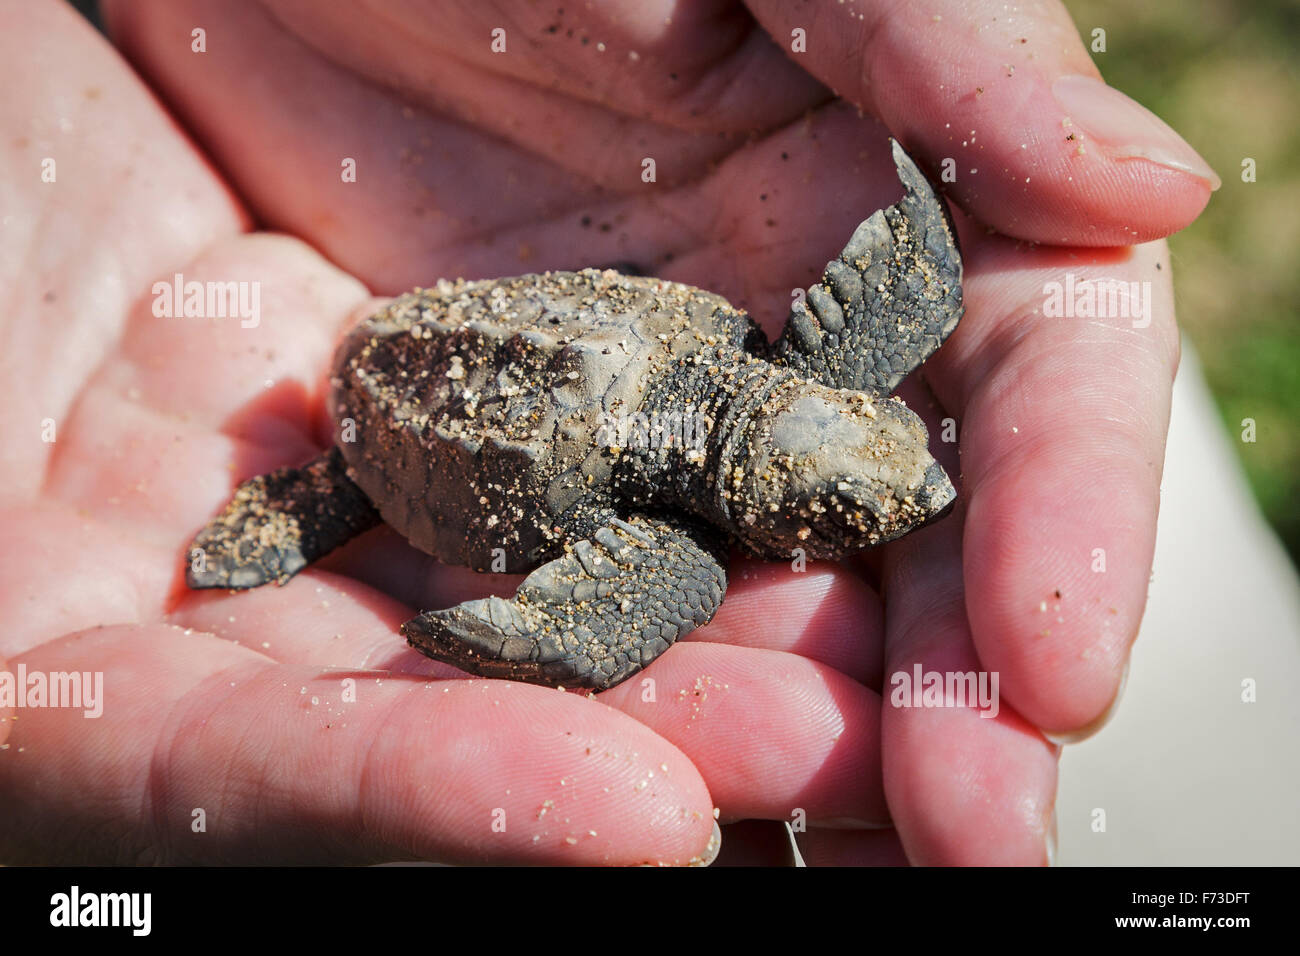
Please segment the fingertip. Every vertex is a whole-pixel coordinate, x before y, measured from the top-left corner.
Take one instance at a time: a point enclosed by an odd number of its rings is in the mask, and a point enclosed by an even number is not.
[[[1081,742],[1091,737],[1106,726],[1118,711],[1128,680],[1132,656],[1125,658],[1119,678],[1118,686],[1109,706],[1094,720],[1074,730],[1061,732],[1043,731],[1046,739],[1058,747]]]
[[[1221,187],[1222,180],[1197,151],[1155,114],[1117,89],[1109,86],[1098,77],[1067,73],[1053,81],[1051,88],[1054,99],[1066,112],[1067,128],[1074,128],[1090,136],[1110,158],[1119,160],[1141,158],[1156,164],[1187,173],[1206,182],[1212,192]]]
[[[888,820],[879,755],[881,701],[878,694],[831,668],[793,653],[685,640],[676,644],[640,676],[600,695],[600,703],[619,709],[682,750],[702,775],[724,819],[788,819],[796,807],[814,824],[827,819],[851,819],[881,824]]]
[[[997,77],[908,108],[904,122],[912,127],[902,133],[950,198],[984,224],[1004,234],[1042,244],[1084,246],[1127,246],[1162,238],[1186,227],[1199,216],[1222,181],[1197,152],[1153,113],[1097,78],[1071,74],[1054,78],[1048,73]],[[892,129],[900,125],[886,116]]]
[[[1002,3],[942,0],[922,5],[869,0],[862,4],[821,5],[812,21],[809,39],[824,55],[800,61],[826,85],[878,116],[955,202],[986,225],[1006,235],[1044,244],[1087,246],[1129,245],[1161,238],[1188,226],[1201,212],[1220,179],[1203,158],[1159,117],[1102,80],[1065,8],[1051,3],[1008,16]],[[770,0],[750,0],[751,7],[773,36],[786,36],[802,15]]]
[[[1049,731],[1048,739],[1055,743],[1081,740],[1100,729],[1114,711],[1146,598],[1146,577],[1130,569],[1150,567],[1149,549],[1154,539],[1154,507],[1140,496],[1116,496],[1113,489],[1135,485],[1120,466],[1080,484],[1066,463],[1037,461],[1021,466],[1011,465],[972,495],[963,545],[967,593],[977,597],[967,602],[975,645],[982,663],[1001,674],[1003,695],[1031,724]]]

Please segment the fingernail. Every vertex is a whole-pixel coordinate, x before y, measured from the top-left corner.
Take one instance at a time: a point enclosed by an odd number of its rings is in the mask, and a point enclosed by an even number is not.
[[[1057,825],[1057,816],[1055,807],[1053,807],[1045,840],[1046,862],[1049,867],[1054,867],[1056,864],[1059,843]]]
[[[711,836],[707,845],[701,854],[691,859],[687,865],[693,867],[706,867],[716,860],[720,852],[722,839],[721,828],[715,819]]]
[[[798,840],[792,826],[789,822],[783,822],[788,842],[788,850],[787,865],[792,867],[801,868],[807,868],[806,862],[803,858],[798,845]]]
[[[1131,659],[1125,663],[1116,694],[1107,709],[1097,718],[1083,727],[1073,731],[1065,732],[1043,732],[1043,736],[1049,741],[1059,746],[1077,743],[1089,738],[1103,728],[1113,717],[1117,712],[1127,684]]]
[[[1053,96],[1066,113],[1071,125],[1080,129],[1098,145],[1106,155],[1116,159],[1143,158],[1160,165],[1190,173],[1209,182],[1214,191],[1220,187],[1221,179],[1199,154],[1170,127],[1152,112],[1124,94],[1096,78],[1079,75],[1069,75],[1058,78],[1052,85]]]

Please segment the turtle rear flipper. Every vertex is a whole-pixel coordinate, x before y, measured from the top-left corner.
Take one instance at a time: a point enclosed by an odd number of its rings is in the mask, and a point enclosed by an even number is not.
[[[198,533],[187,552],[187,583],[190,588],[250,589],[273,580],[282,584],[308,564],[381,521],[363,492],[346,476],[346,466],[336,447],[301,467],[284,468],[244,481],[223,511]]]
[[[809,289],[806,299],[795,303],[782,335],[772,347],[771,358],[805,377],[833,387],[879,394],[891,394],[902,379],[937,349],[956,326],[962,314],[962,266],[955,229],[942,199],[896,141],[891,140],[894,160],[906,192],[899,202],[861,222],[840,255],[827,264],[821,282]]]
[[[521,584],[514,599],[491,598],[469,601],[443,611],[426,612],[402,625],[402,632],[420,653],[477,675],[601,691],[623,681],[654,660],[676,640],[712,619],[727,587],[721,552],[708,533],[686,528],[681,522],[636,516],[625,522],[615,518],[587,539],[573,543],[567,553],[537,568]]]

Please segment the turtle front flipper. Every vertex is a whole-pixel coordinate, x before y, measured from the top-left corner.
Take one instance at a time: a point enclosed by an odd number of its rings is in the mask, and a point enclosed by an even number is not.
[[[479,676],[505,678],[546,685],[605,690],[628,678],[668,649],[674,641],[712,619],[726,591],[725,557],[713,535],[676,521],[636,516],[627,521],[615,518],[588,538],[570,544],[565,554],[535,569],[521,584],[513,600],[494,597],[466,602],[445,610],[423,613],[402,626],[403,633],[419,652]]]
[[[336,447],[301,467],[284,468],[244,481],[223,511],[197,534],[187,553],[187,583],[190,588],[250,589],[273,580],[282,584],[308,564],[381,521],[364,493],[347,477],[345,462]]]
[[[896,141],[891,140],[894,160],[906,192],[898,203],[874,214],[860,224],[839,256],[827,264],[821,282],[809,289],[806,298],[794,304],[784,332],[771,349],[772,360],[827,386],[885,395],[893,392],[901,380],[937,349],[956,326],[962,314],[962,267],[956,232],[942,199]]]

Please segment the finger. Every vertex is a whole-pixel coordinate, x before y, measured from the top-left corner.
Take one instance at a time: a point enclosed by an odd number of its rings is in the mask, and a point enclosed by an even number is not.
[[[485,3],[412,3],[378,18],[352,5],[328,6],[283,0],[238,9],[198,1],[107,5],[109,31],[169,86],[182,70],[200,69],[238,102],[257,88],[247,82],[250,67],[271,58],[304,84],[283,91],[303,104],[325,88],[348,90],[339,112],[350,113],[363,102],[399,96],[421,109],[379,109],[367,130],[386,129],[400,141],[420,131],[429,115],[485,130],[499,140],[524,145],[533,156],[617,192],[634,191],[640,180],[623,155],[631,133],[643,155],[665,157],[664,178],[682,178],[727,151],[758,128],[791,122],[829,94],[797,64],[788,61],[739,4],[719,0],[682,7],[664,3],[618,2],[580,9]],[[217,121],[234,103],[203,91],[204,84],[178,84],[179,108],[196,117],[218,153],[231,158],[237,174],[260,160],[229,149],[244,134]],[[186,64],[172,45],[160,41],[197,18],[240,36],[241,44],[213,45],[201,63]],[[248,96],[252,124],[261,125],[281,97]],[[334,121],[305,115],[275,118],[332,130]],[[447,129],[458,149],[477,141]],[[410,145],[426,151],[417,134]]]
[[[617,192],[636,189],[621,159],[624,138],[635,128],[637,148],[666,159],[664,174],[670,180],[728,150],[732,142],[760,128],[791,122],[828,96],[824,87],[781,53],[742,6],[729,0],[706,0],[686,6],[666,0],[623,0],[580,8],[499,3],[414,3],[400,13],[401,31],[342,6],[326,8],[301,0],[268,0],[277,26],[287,29],[299,41],[379,85],[411,95],[429,111],[452,116],[522,145],[558,166],[591,177]]]
[[[681,752],[629,718],[575,695],[501,681],[362,680],[349,687],[310,668],[285,668],[235,644],[162,626],[108,628],[77,634],[39,649],[24,659],[29,671],[103,671],[103,715],[93,719],[72,708],[50,707],[25,710],[0,758],[0,820],[24,822],[2,828],[6,861],[246,863],[272,855],[284,861],[350,863],[418,858],[462,862],[605,863],[686,862],[703,854],[713,833],[712,804],[701,778]]]
[[[438,275],[495,275],[590,265],[607,256],[614,217],[621,232],[643,233],[645,225],[627,221],[614,201],[619,194],[642,187],[639,162],[647,154],[675,157],[687,180],[743,139],[676,131],[605,114],[583,101],[477,71],[465,60],[465,50],[491,43],[491,32],[478,32],[471,6],[458,13],[415,7],[401,12],[377,44],[370,32],[376,20],[355,7],[308,8],[307,24],[332,25],[344,40],[323,55],[260,5],[189,2],[110,5],[107,20],[116,39],[160,87],[255,210],[277,228],[302,236],[378,290],[397,292]],[[198,21],[240,41],[213,44],[201,58],[171,40]],[[518,61],[538,30],[516,29],[511,10],[500,13]],[[399,52],[404,37],[433,33],[459,53],[431,56],[424,39]],[[397,62],[422,63],[413,85],[402,84],[393,70]],[[592,196],[588,177],[619,186]],[[355,181],[347,181],[339,166],[355,164]],[[271,76],[261,67],[269,61],[280,65]],[[398,81],[397,92],[382,85]]]
[[[601,703],[621,709],[682,748],[709,778],[714,797],[726,818],[793,819],[798,811],[815,822],[843,820],[847,826],[886,820],[878,773],[878,695],[833,669],[794,654],[705,641],[710,634],[729,635],[711,625],[698,631],[699,640],[682,642],[665,653],[652,668],[598,697]],[[354,581],[330,574],[308,570],[281,588],[265,587],[238,594],[187,595],[169,620],[191,631],[210,633],[295,665],[325,668],[337,679],[398,675],[463,679],[455,668],[426,660],[401,639],[396,629],[413,611]]]
[[[754,28],[775,68],[742,66],[771,82],[734,85],[737,67],[721,52],[719,63],[690,51],[692,95],[673,94],[672,68],[656,67],[652,83],[673,113],[674,140],[660,143],[655,123],[630,123],[622,110],[637,72],[611,68],[599,57],[601,84],[581,85],[617,114],[617,126],[606,132],[584,112],[588,103],[552,91],[571,76],[539,72],[532,81],[553,99],[542,109],[516,95],[483,96],[484,80],[459,55],[442,62],[418,51],[407,59],[393,53],[402,30],[375,47],[353,28],[324,57],[257,7],[179,4],[130,4],[109,8],[113,33],[187,119],[264,220],[302,236],[375,288],[395,293],[440,275],[507,275],[627,260],[652,273],[702,285],[747,306],[755,284],[775,293],[774,326],[789,310],[791,284],[806,285],[869,212],[858,157],[865,136],[855,109],[841,108],[826,126],[818,115],[826,92],[757,123],[747,111],[697,127],[695,115],[708,104],[721,109],[739,97],[777,103],[790,85],[780,77],[793,66]],[[197,18],[239,32],[241,43],[216,46],[198,60],[169,39]],[[389,91],[366,70],[391,78],[395,62],[437,63],[418,83]],[[440,40],[463,50],[484,37],[461,33],[462,18],[438,14]],[[656,42],[655,51],[669,57],[711,41],[708,30],[683,29],[680,43]],[[896,179],[884,148],[880,199],[896,199]],[[405,8],[407,32],[415,36],[428,28],[419,8]],[[340,186],[339,156],[356,160],[358,180]],[[359,78],[341,65],[359,52],[373,58]],[[652,184],[640,178],[647,156],[663,169]],[[559,60],[583,56],[566,40]],[[266,61],[283,65],[272,77],[259,68]],[[627,22],[640,22],[641,8],[630,4]],[[442,86],[454,81],[465,96],[449,95]],[[807,230],[827,226],[814,247]],[[738,132],[721,138],[714,131],[719,123]],[[312,20],[335,17],[331,9],[313,11]],[[513,70],[526,56],[508,53]],[[595,143],[579,139],[594,128]]]
[[[868,687],[878,687],[883,663],[883,612],[878,594],[846,566],[829,562],[812,562],[803,570],[792,571],[788,564],[737,558],[730,563],[727,598],[711,624],[692,635],[700,640],[793,653],[822,663]]]
[[[708,777],[715,800],[727,819],[754,817],[789,820],[800,812],[813,822],[844,821],[846,825],[875,824],[887,819],[879,783],[878,720],[880,701],[877,694],[830,668],[791,653],[706,642],[710,634],[729,635],[711,624],[661,656],[652,668],[598,697],[601,703],[618,708],[675,742]],[[424,659],[398,636],[397,625],[412,615],[410,609],[344,577],[308,570],[281,588],[265,587],[234,595],[187,595],[169,620],[179,626],[216,635],[292,663],[327,668],[337,679],[381,675],[463,678],[456,669]],[[809,576],[801,575],[786,590],[794,590]],[[865,643],[856,633],[851,642]]]
[[[1167,252],[1162,242],[1110,253],[1020,248],[1005,240],[975,234],[968,245],[967,318],[926,370],[946,407],[960,409],[963,491],[968,507],[963,551],[968,612],[981,664],[1002,674],[1002,692],[1025,718],[1051,733],[1085,732],[1100,726],[1116,699],[1144,607],[1152,559],[1172,380],[1178,357]],[[1054,317],[1048,292],[1055,286],[1092,281],[1135,283],[1110,305],[1102,295],[1099,318],[1073,299],[1065,316]]]
[[[755,16],[788,52],[795,28],[806,32],[806,52],[789,55],[834,90],[881,118],[896,138],[937,178],[949,164],[948,192],[967,212],[1003,233],[1042,243],[1100,246],[1128,245],[1169,235],[1194,221],[1220,183],[1218,176],[1182,138],[1150,112],[1101,81],[1064,7],[1054,1],[1021,6],[1010,12],[1003,2],[954,0],[923,4],[876,0],[853,4],[827,2],[795,6],[772,0],[750,0]]]
[[[685,639],[792,652],[827,665],[868,686],[879,686],[883,643],[883,627],[879,597],[871,587],[845,566],[827,562],[787,565],[736,557],[729,564],[727,594],[714,620]],[[392,531],[368,535],[340,549],[316,567],[360,580],[409,607],[424,610],[442,608],[493,595],[510,599],[523,577],[519,575],[481,574],[462,567],[445,566],[411,547]]]
[[[990,666],[977,656],[967,627],[960,543],[960,512],[947,520],[897,541],[886,555],[887,621],[886,680],[881,718],[884,785],[893,821],[909,860],[918,865],[1041,865],[1047,862],[1056,784],[1056,750],[1001,697]],[[974,699],[956,697],[957,675],[969,675],[977,695]],[[935,678],[954,688],[953,696],[924,693]]]
[[[788,821],[800,816],[811,823],[862,827],[888,822],[880,778],[879,728],[880,696],[832,669],[792,654],[687,640],[672,647],[648,671],[600,695],[600,701],[621,710],[680,747],[709,782],[710,791],[724,821],[751,818]]]

